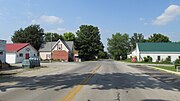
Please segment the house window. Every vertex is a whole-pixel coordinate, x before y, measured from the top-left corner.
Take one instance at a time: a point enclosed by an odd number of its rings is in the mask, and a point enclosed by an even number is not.
[[[51,58],[51,54],[46,54],[46,59],[50,59]]]
[[[157,56],[157,60],[160,61],[161,59],[161,57],[159,56]]]
[[[0,51],[0,55],[3,55],[3,51]]]
[[[58,50],[62,50],[62,44],[58,44]]]
[[[23,53],[19,53],[19,57],[23,57]]]

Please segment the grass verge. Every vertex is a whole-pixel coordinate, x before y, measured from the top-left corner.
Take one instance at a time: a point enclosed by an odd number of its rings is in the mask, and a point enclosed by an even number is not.
[[[176,71],[175,66],[155,66],[155,67],[168,70],[171,71]]]

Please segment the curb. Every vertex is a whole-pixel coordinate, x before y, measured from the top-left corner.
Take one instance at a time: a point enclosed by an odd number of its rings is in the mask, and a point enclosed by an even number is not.
[[[170,71],[165,69],[159,68],[152,66],[148,66],[146,67],[152,68],[157,70],[164,71],[169,73],[174,74],[178,76],[180,76],[180,72],[178,72]]]

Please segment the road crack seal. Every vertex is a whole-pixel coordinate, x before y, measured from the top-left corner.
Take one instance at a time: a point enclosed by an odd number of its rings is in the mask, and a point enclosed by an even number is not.
[[[118,91],[117,95],[117,99],[114,100],[120,101],[120,93]]]

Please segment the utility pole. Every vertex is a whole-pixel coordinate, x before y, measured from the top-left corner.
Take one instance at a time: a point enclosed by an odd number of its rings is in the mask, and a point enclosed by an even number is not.
[[[52,62],[52,32],[51,35],[51,53],[50,62]]]

